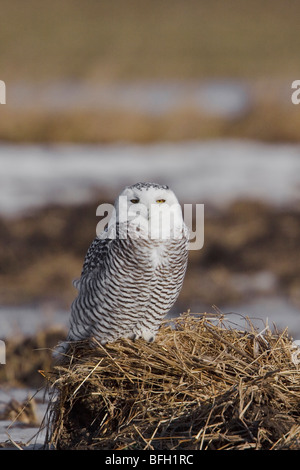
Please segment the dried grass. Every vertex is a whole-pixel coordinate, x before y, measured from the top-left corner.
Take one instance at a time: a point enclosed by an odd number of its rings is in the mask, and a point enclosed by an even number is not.
[[[51,350],[57,343],[65,338],[66,332],[65,328],[59,325],[54,325],[44,330],[39,330],[28,336],[16,331],[14,337],[10,337],[5,340],[6,364],[8,365],[0,368],[0,384],[9,387],[23,387],[36,388],[43,387],[45,383],[44,378],[39,371],[44,370],[48,370],[51,368],[52,360]]]
[[[272,333],[268,327],[260,333],[249,323],[248,331],[240,331],[225,324],[222,314],[216,316],[183,314],[171,324],[164,321],[156,341],[150,345],[142,340],[135,341],[122,340],[103,347],[97,344],[93,350],[85,344],[72,345],[67,356],[53,370],[48,376],[50,391],[54,394],[48,410],[49,423],[46,444],[58,449],[189,449],[300,449],[300,367],[295,358],[292,340],[286,333]]]
[[[29,397],[22,402],[20,402],[14,398],[4,405],[2,411],[0,408],[0,420],[9,420],[13,422],[12,425],[15,421],[23,423],[27,425],[35,426],[39,424],[39,420],[37,414],[37,408],[36,401],[33,397]]]

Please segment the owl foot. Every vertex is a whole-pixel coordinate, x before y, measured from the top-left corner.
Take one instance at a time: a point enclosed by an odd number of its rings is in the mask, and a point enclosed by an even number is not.
[[[144,340],[150,343],[154,341],[155,337],[155,333],[154,335],[153,331],[147,330],[145,330],[141,332],[141,335]]]

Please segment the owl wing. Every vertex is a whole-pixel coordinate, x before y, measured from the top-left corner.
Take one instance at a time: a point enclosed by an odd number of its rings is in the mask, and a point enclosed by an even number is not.
[[[93,271],[97,268],[97,271],[101,271],[103,267],[104,261],[108,254],[109,253],[111,244],[114,243],[120,232],[119,222],[117,223],[110,226],[111,227],[106,227],[102,233],[94,239],[89,247],[85,257],[81,274],[81,278],[79,280],[75,280],[73,283],[75,287],[79,288],[81,281],[91,275]]]
[[[100,238],[96,237],[90,245],[86,254],[85,257],[80,278],[73,281],[73,285],[79,290],[83,280],[89,277],[95,269],[100,270],[102,269],[105,259],[109,251],[109,247],[113,239],[107,238]]]
[[[87,252],[85,257],[81,274],[81,277],[85,276],[89,274],[96,268],[101,270],[104,260],[108,253],[110,244],[111,244],[112,240],[108,238],[102,239],[96,237],[91,244]]]

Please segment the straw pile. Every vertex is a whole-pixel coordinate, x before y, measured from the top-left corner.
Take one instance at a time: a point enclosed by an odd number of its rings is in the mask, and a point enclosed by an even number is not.
[[[58,449],[143,449],[154,450],[181,449],[186,450],[211,449],[300,449],[300,357],[287,333],[272,333],[268,327],[260,333],[249,323],[248,332],[224,326],[223,317],[213,318],[206,315],[183,314],[171,324],[165,321],[155,342],[121,340],[103,347],[99,343],[92,349],[85,344],[70,348],[68,355],[60,364],[55,366],[48,378],[54,398],[50,403],[48,411],[49,423],[46,444]]]

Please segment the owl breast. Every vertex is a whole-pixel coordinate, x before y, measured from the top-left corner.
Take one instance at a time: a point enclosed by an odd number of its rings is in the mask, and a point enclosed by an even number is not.
[[[116,340],[121,337],[134,338],[142,337],[148,341],[154,338],[164,317],[175,302],[182,286],[187,262],[187,241],[184,237],[180,240],[168,240],[164,241],[150,240],[117,239],[108,241],[105,250],[101,247],[105,255],[100,264],[91,264],[92,270],[87,267],[85,273],[81,278],[78,295],[72,304],[71,325],[69,335],[69,340],[75,340],[93,337],[103,344]],[[97,252],[95,245],[92,251]]]
[[[163,245],[158,245],[160,246],[156,246],[150,249],[150,258],[152,266],[155,269],[159,266],[166,262],[166,247]]]

